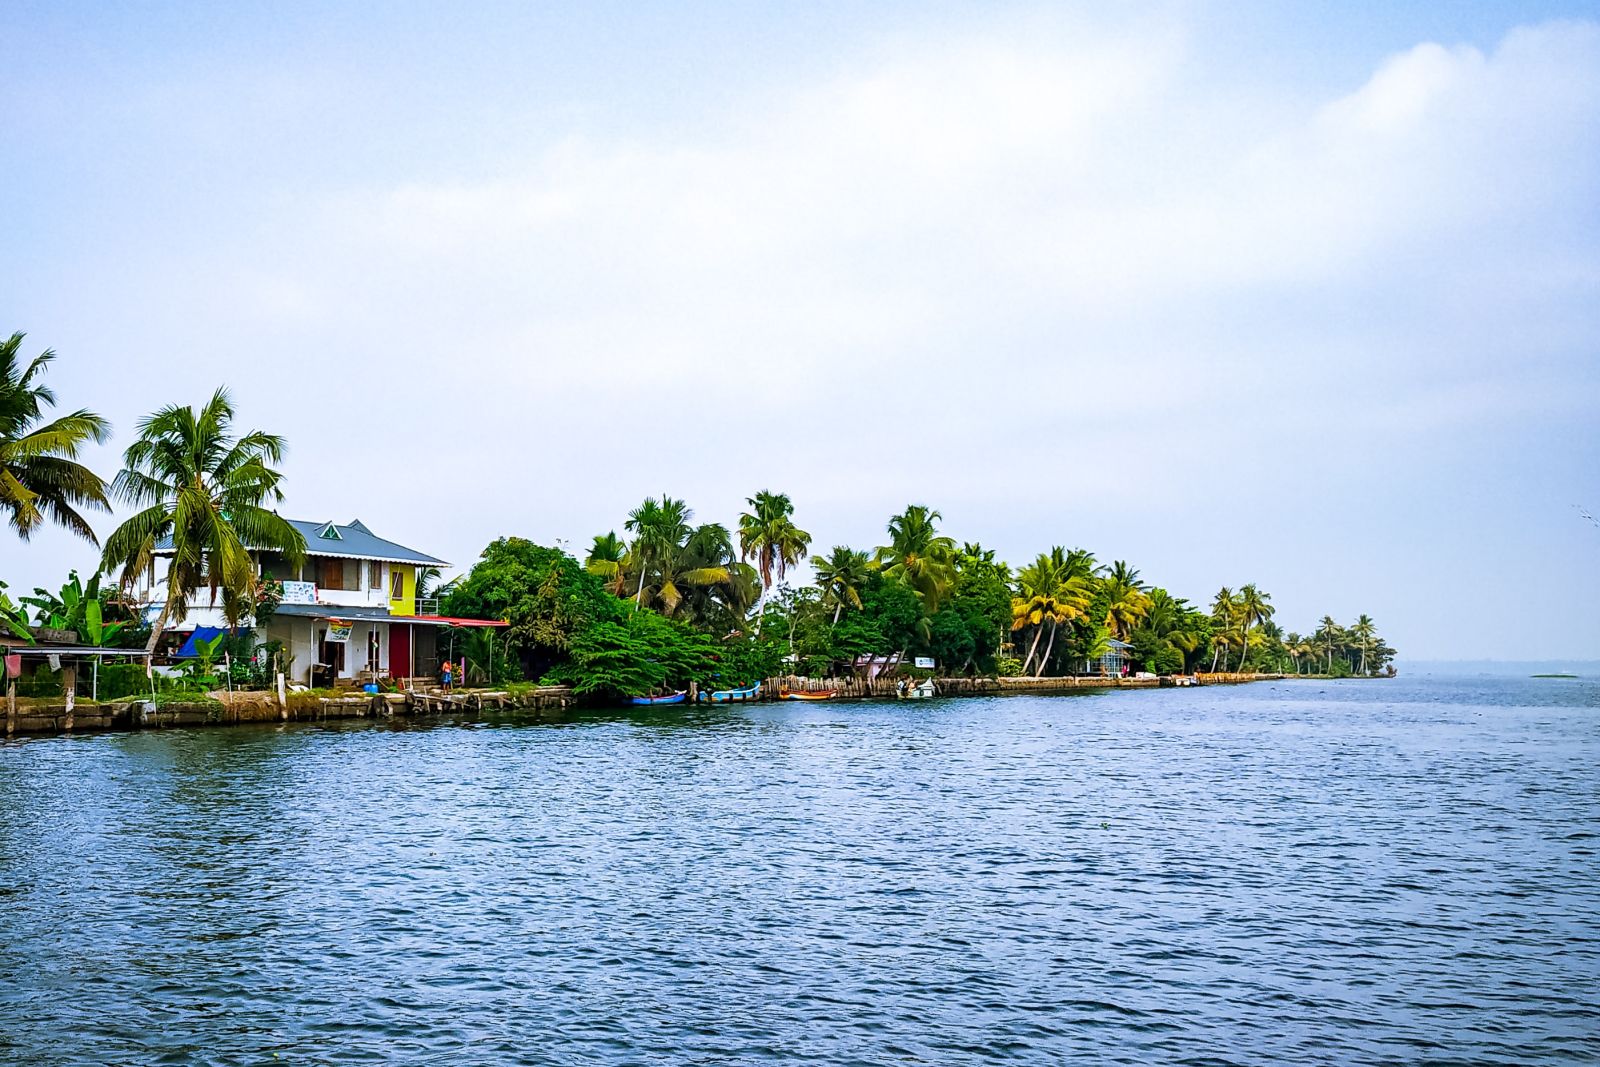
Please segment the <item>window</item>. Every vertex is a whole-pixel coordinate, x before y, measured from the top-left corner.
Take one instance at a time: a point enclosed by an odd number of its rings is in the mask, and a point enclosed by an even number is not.
[[[381,568],[381,564],[375,561],[369,561],[368,566],[368,589],[375,590],[382,588]]]
[[[391,571],[390,590],[390,599],[400,600],[404,598],[404,572],[398,569]]]

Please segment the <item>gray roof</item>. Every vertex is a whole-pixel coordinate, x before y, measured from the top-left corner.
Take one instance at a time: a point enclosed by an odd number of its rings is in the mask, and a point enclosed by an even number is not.
[[[405,563],[423,566],[450,566],[445,561],[376,536],[359,519],[343,525],[330,522],[316,522],[288,519],[289,523],[304,536],[308,555]],[[156,552],[171,551],[171,538],[164,538],[156,544]],[[323,536],[330,531],[338,536]]]
[[[288,617],[292,618],[335,619],[353,622],[397,622],[421,625],[448,626],[460,620],[437,616],[394,616],[385,608],[363,607],[343,607],[332,605],[285,604],[276,608],[271,618]]]

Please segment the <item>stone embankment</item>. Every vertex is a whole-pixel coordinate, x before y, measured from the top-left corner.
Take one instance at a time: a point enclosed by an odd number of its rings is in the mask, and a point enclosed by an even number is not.
[[[443,712],[481,713],[486,710],[539,710],[567,708],[576,702],[568,686],[512,690],[461,690],[447,694],[437,692],[330,695],[324,693],[288,692],[281,703],[275,692],[214,692],[206,702],[176,703],[147,701],[77,702],[69,706],[65,700],[19,700],[5,709],[5,734],[42,734],[254,723],[404,717]]]
[[[78,733],[95,731],[371,718],[382,719],[444,713],[472,714],[505,710],[561,710],[579,703],[567,686],[470,691],[328,695],[324,693],[288,692],[281,703],[274,692],[217,692],[205,703],[157,703],[153,701],[77,702],[70,705],[64,700],[19,700],[5,708],[5,735]],[[1177,683],[1169,678],[1071,676],[1038,678],[935,678],[940,696],[1045,694],[1112,689],[1148,689]],[[782,691],[832,692],[840,699],[894,699],[897,683],[894,679],[817,678],[773,678],[763,685],[762,700],[777,700]],[[1286,678],[1281,674],[1216,673],[1193,676],[1184,685],[1236,684]]]
[[[1236,684],[1285,678],[1284,674],[1216,673],[1187,676],[1187,682],[1172,678],[1106,677],[1099,676],[1025,677],[958,677],[933,679],[939,693],[944,696],[975,695],[1042,694],[1111,689],[1146,689],[1182,684],[1199,685]],[[770,679],[763,687],[764,699],[776,699],[783,690],[802,692],[833,692],[839,699],[870,699],[893,698],[897,695],[897,682],[893,679],[866,680],[854,677],[815,679],[792,677]]]

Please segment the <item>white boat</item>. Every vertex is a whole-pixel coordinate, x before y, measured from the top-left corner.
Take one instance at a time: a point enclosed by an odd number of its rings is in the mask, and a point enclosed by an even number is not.
[[[934,698],[937,694],[937,688],[931,679],[926,679],[915,685],[908,686],[903,683],[897,687],[897,698],[914,700]]]

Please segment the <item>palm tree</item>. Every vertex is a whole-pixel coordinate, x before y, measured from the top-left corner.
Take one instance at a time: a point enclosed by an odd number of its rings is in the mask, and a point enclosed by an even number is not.
[[[1376,635],[1375,622],[1367,614],[1362,614],[1350,630],[1349,635],[1353,639],[1360,654],[1360,664],[1356,673],[1367,674],[1367,656],[1369,651],[1375,643]]]
[[[741,515],[739,526],[740,560],[754,558],[761,578],[762,591],[759,603],[763,604],[775,580],[781,582],[789,567],[796,566],[808,553],[811,535],[797,527],[792,519],[794,508],[789,496],[763,490],[747,500],[752,510]]]
[[[1240,608],[1237,595],[1227,587],[1223,587],[1216,595],[1210,612],[1216,631],[1212,641],[1214,652],[1211,670],[1215,673],[1219,652],[1224,656],[1223,665],[1226,669],[1226,650],[1233,645],[1243,645],[1240,622]]]
[[[1331,616],[1325,615],[1319,623],[1319,627],[1314,636],[1318,640],[1322,642],[1326,650],[1326,671],[1331,674],[1331,664],[1335,644],[1342,642],[1343,637],[1342,630]]]
[[[937,611],[939,601],[954,579],[955,542],[950,537],[937,534],[937,524],[943,515],[922,505],[911,505],[901,514],[892,518],[887,525],[890,543],[877,549],[873,562],[886,576],[903,582],[921,597],[929,616]]]
[[[823,605],[833,604],[834,610],[831,626],[836,624],[847,605],[859,611],[863,606],[860,591],[867,581],[871,565],[866,553],[853,550],[845,546],[835,546],[826,558],[813,560],[817,585],[821,588]]]
[[[628,552],[625,542],[612,531],[594,537],[592,546],[585,563],[586,569],[600,579],[607,589],[615,595],[621,596],[624,585]]]
[[[0,343],[0,506],[20,539],[26,541],[46,518],[97,545],[97,537],[79,509],[110,511],[106,485],[99,476],[75,461],[82,447],[90,441],[103,442],[109,437],[109,425],[102,417],[83,408],[41,424],[42,413],[56,404],[55,394],[39,380],[55,356],[49,349],[23,366],[19,350],[25,335],[19,332]]]
[[[184,620],[189,600],[201,587],[209,587],[214,605],[221,590],[235,601],[254,597],[256,574],[249,550],[271,550],[283,555],[290,566],[298,566],[305,554],[305,542],[297,530],[264,503],[281,499],[281,473],[267,464],[282,462],[283,438],[255,430],[236,438],[230,432],[234,412],[226,390],[220,388],[202,408],[167,406],[141,421],[138,438],[124,453],[125,468],[113,480],[113,493],[138,510],[106,540],[102,569],[121,568],[120,580],[125,589],[152,567],[159,546],[171,552],[166,598],[146,647],[153,652],[168,622]]]
[[[634,553],[638,558],[634,562],[638,569],[637,604],[643,606],[645,582],[650,565],[681,546],[690,533],[689,523],[694,514],[684,501],[671,498],[663,494],[660,501],[648,498],[630,514],[624,528],[635,534]]]
[[[1089,579],[1075,572],[1060,547],[1042,555],[1018,573],[1018,593],[1012,603],[1012,632],[1032,626],[1035,632],[1023,666],[1024,674],[1033,663],[1039,641],[1048,622],[1050,638],[1037,662],[1035,677],[1041,676],[1048,664],[1060,625],[1081,619],[1088,607],[1091,596]]]
[[[1101,581],[1101,588],[1108,596],[1107,626],[1118,639],[1125,640],[1133,628],[1146,617],[1150,609],[1150,600],[1139,580],[1139,572],[1119,559],[1114,562],[1110,571]]]
[[[1254,583],[1249,583],[1241,587],[1236,604],[1236,617],[1242,633],[1243,652],[1241,656],[1239,667],[1243,669],[1250,645],[1250,631],[1252,626],[1259,626],[1268,622],[1276,612],[1270,604],[1271,595],[1260,591]]]

